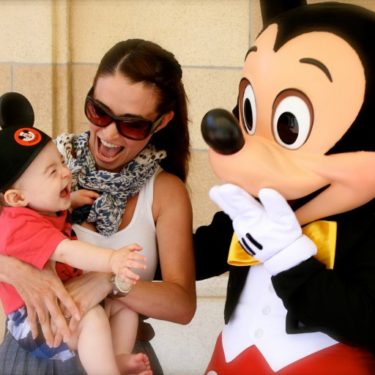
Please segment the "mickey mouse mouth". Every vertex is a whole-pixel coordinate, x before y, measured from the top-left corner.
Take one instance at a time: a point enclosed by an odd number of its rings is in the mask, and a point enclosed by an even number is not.
[[[293,200],[289,200],[288,202],[294,211],[295,211],[307,203],[312,200],[332,185],[328,184],[327,185],[322,187],[315,191],[303,197]]]

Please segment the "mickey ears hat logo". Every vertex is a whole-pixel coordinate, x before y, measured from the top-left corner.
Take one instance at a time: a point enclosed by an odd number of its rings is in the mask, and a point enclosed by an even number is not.
[[[14,134],[14,138],[16,142],[23,146],[33,146],[39,143],[42,139],[41,133],[36,129],[30,128],[19,128]]]
[[[12,185],[22,174],[45,146],[52,138],[42,131],[33,127],[34,121],[34,112],[31,104],[26,97],[21,94],[14,92],[10,92],[0,96],[0,125],[2,129],[0,132],[0,191],[4,191]]]

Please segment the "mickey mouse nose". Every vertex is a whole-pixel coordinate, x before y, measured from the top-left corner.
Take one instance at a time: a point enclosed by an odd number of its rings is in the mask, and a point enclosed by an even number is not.
[[[207,144],[215,151],[220,154],[229,155],[237,152],[244,146],[244,139],[237,120],[231,113],[223,109],[217,108],[206,113],[202,120],[201,127],[202,136]]]

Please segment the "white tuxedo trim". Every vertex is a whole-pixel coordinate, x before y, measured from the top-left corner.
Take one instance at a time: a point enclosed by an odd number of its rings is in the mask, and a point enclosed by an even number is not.
[[[277,371],[294,362],[318,351],[336,344],[336,340],[321,332],[294,334],[287,334],[285,330],[286,310],[281,300],[276,294],[271,282],[271,275],[262,264],[251,268],[239,301],[230,321],[225,326],[222,333],[222,341],[226,362],[230,362],[251,345],[255,345],[262,354],[273,371]]]

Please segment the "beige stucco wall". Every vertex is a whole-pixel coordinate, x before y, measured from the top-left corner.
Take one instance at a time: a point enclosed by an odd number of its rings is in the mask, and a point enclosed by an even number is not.
[[[86,128],[86,120],[83,113],[83,100],[91,84],[97,63],[108,48],[118,41],[129,38],[140,38],[151,39],[174,53],[183,67],[185,84],[189,100],[190,126],[192,142],[192,153],[191,168],[188,183],[193,205],[195,227],[208,222],[217,208],[207,198],[208,189],[217,181],[210,168],[207,157],[207,148],[200,134],[200,121],[206,111],[214,107],[232,108],[235,103],[244,55],[261,26],[258,0],[0,0],[0,92],[17,91],[24,93],[34,105],[37,126],[54,135],[64,131],[80,132]],[[198,283],[198,310],[193,322],[187,327],[164,322],[153,322],[157,332],[154,343],[163,365],[166,374],[183,375],[202,373],[223,323],[222,312],[225,293],[226,275],[207,281]],[[375,10],[375,1],[346,1],[362,4]]]

